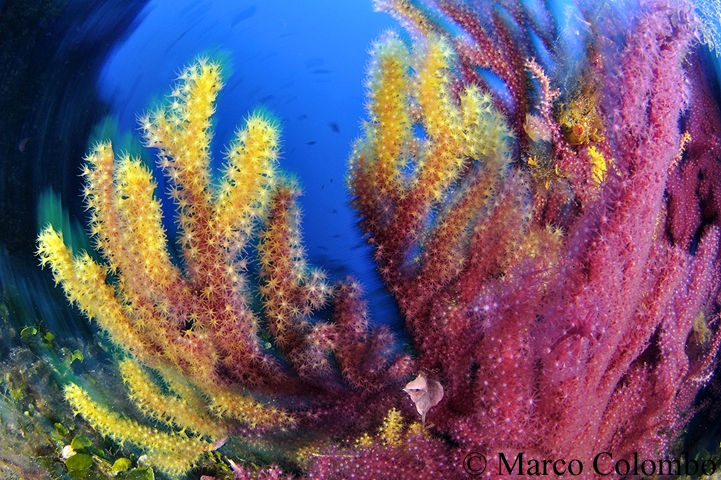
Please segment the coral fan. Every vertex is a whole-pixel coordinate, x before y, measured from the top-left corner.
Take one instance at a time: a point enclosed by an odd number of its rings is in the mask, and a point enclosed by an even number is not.
[[[72,407],[103,435],[141,447],[148,463],[177,476],[192,466],[203,452],[217,448],[233,432],[283,430],[303,422],[310,424],[315,401],[349,420],[337,420],[338,429],[364,415],[347,413],[362,396],[380,390],[395,375],[402,380],[410,364],[403,356],[389,375],[392,337],[386,330],[370,331],[359,285],[351,279],[331,286],[321,271],[308,267],[300,240],[299,212],[295,204],[297,187],[277,172],[279,126],[264,114],[252,113],[227,149],[225,170],[217,188],[212,188],[210,167],[211,116],[222,81],[219,63],[202,58],[184,70],[168,101],[139,120],[147,146],[158,150],[159,163],[170,182],[170,195],[176,204],[183,269],[176,265],[168,248],[152,174],[141,162],[126,155],[116,159],[110,142],[98,143],[87,157],[85,199],[91,213],[90,228],[97,249],[107,263],[101,265],[87,253],[74,257],[51,225],[40,234],[38,252],[43,265],[49,265],[68,298],[103,329],[126,356],[119,365],[131,399],[143,413],[166,427],[161,431],[118,416],[76,384],[68,384],[64,392]],[[335,305],[332,322],[312,316],[331,300]],[[254,278],[248,252],[257,251],[258,263]],[[253,294],[262,297],[260,312],[255,312]],[[287,399],[269,399],[285,392]],[[156,373],[155,380],[140,364]],[[332,369],[331,354],[340,371]],[[300,392],[304,400],[291,400]]]
[[[397,300],[418,353],[419,367],[440,379],[446,391],[443,401],[427,414],[435,432],[452,439],[447,459],[472,450],[491,456],[503,451],[514,460],[520,452],[542,458],[582,459],[588,469],[595,454],[611,451],[615,460],[636,454],[653,459],[666,454],[671,442],[692,413],[693,399],[712,371],[720,339],[715,331],[700,341],[694,319],[700,316],[704,329],[717,312],[719,297],[719,183],[701,173],[718,165],[719,111],[698,69],[684,64],[692,50],[693,16],[688,6],[644,1],[630,19],[608,9],[579,8],[573,12],[582,18],[588,58],[577,60],[554,43],[552,17],[515,2],[462,2],[447,0],[431,8],[420,2],[390,1],[376,4],[401,20],[414,37],[412,52],[393,34],[376,44],[370,69],[368,120],[352,154],[349,186],[383,278]],[[544,52],[545,62],[531,58],[536,51]]]

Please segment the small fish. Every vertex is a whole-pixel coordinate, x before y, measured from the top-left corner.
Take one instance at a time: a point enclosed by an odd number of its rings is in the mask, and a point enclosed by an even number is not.
[[[415,406],[422,419],[422,423],[425,427],[425,420],[427,412],[441,401],[444,396],[444,390],[441,384],[437,380],[431,379],[427,379],[422,371],[415,379],[407,384],[403,390],[408,394]]]
[[[251,17],[255,14],[256,6],[252,4],[251,6],[235,13],[231,17],[230,26],[231,28],[243,21]]]
[[[17,145],[18,149],[21,153],[24,153],[27,143],[30,139],[30,137],[26,137],[19,141]]]

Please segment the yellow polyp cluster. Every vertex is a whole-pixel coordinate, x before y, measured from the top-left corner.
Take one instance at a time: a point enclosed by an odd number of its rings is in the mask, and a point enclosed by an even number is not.
[[[375,446],[381,446],[393,448],[400,447],[404,444],[409,436],[422,435],[424,432],[422,425],[416,422],[406,426],[399,410],[395,408],[391,408],[387,413],[381,426],[375,434],[364,433],[353,442],[355,446],[361,448],[371,448]]]
[[[440,200],[446,190],[459,176],[468,161],[492,157],[493,169],[500,164],[505,168],[510,160],[508,141],[513,137],[504,116],[494,108],[491,97],[473,85],[466,86],[457,97],[452,91],[454,53],[447,40],[430,34],[412,55],[400,39],[391,35],[374,48],[374,59],[371,65],[369,87],[369,121],[366,126],[364,138],[356,143],[350,162],[352,182],[360,179],[353,172],[363,172],[368,184],[354,186],[360,202],[365,198],[378,198],[403,199],[412,193],[428,205]],[[422,125],[426,135],[420,138],[414,136],[413,124]]]
[[[418,56],[420,60],[417,68],[418,74],[416,78],[416,94],[418,103],[421,109],[427,135],[433,141],[429,144],[425,160],[423,164],[424,168],[420,171],[419,182],[423,185],[427,185],[428,193],[432,200],[439,200],[450,183],[456,179],[464,161],[462,154],[464,149],[463,120],[462,109],[452,99],[450,88],[451,75],[450,68],[453,61],[453,53],[447,41],[441,38],[430,38],[427,44],[427,52]],[[478,95],[467,90],[465,97],[473,104]],[[473,115],[467,120],[473,120]]]
[[[287,412],[282,409],[268,406],[228,389],[217,388],[213,393],[207,406],[207,410],[213,414],[218,418],[227,418],[239,420],[253,428],[258,427],[276,427],[282,430],[288,429],[295,424],[295,419]]]
[[[373,446],[374,444],[374,440],[372,436],[367,433],[363,433],[362,435],[355,440],[354,444],[356,447],[363,448],[369,448]]]
[[[202,176],[191,188],[199,192],[201,182],[209,178],[200,172],[207,171],[208,157],[207,153],[212,135],[210,131],[210,118],[215,110],[214,103],[218,92],[222,87],[220,64],[205,58],[199,58],[196,62],[186,67],[178,78],[179,82],[172,91],[169,102],[161,106],[140,120],[141,127],[144,131],[148,146],[163,148],[173,158],[177,160],[182,159],[183,167]]]
[[[495,160],[505,168],[510,160],[508,146],[508,142],[514,137],[508,126],[504,116],[493,107],[493,98],[487,93],[483,93],[476,85],[469,85],[460,95],[460,99],[462,115],[461,133],[464,149],[463,154],[474,159],[485,158],[490,158]]]
[[[415,57],[416,61],[414,67],[418,73],[414,80],[415,96],[421,109],[427,134],[433,138],[449,134],[445,128],[450,122],[447,116],[457,114],[458,110],[451,100],[449,91],[451,78],[450,67],[455,57],[446,39],[430,37],[425,45],[425,51],[421,52]]]
[[[404,426],[402,417],[399,410],[393,408],[388,411],[379,432],[379,438],[384,445],[391,446],[398,446],[401,444]]]
[[[65,397],[75,412],[81,414],[95,430],[101,434],[109,437],[122,444],[127,441],[141,448],[146,452],[148,464],[161,470],[172,477],[178,477],[191,468],[203,453],[217,448],[213,444],[198,437],[190,437],[182,433],[164,432],[157,429],[144,426],[131,419],[122,418],[116,413],[94,401],[86,391],[77,385],[70,383],[65,388]]]
[[[279,141],[278,126],[259,113],[254,113],[246,122],[245,127],[237,132],[234,140],[226,151],[227,163],[214,207],[215,217],[213,222],[220,236],[219,241],[230,248],[242,249],[252,232],[253,225],[268,207],[276,178],[276,162],[278,157]]]
[[[476,135],[490,123],[508,132],[505,122],[493,108],[489,96],[481,93],[476,86],[470,86],[461,93],[460,102],[455,98],[451,88],[454,54],[447,40],[440,37],[430,36],[422,47],[412,55],[398,37],[391,35],[375,47],[368,86],[370,90],[369,121],[366,128],[366,141],[356,145],[351,167],[360,166],[354,159],[373,156],[372,176],[381,198],[402,196],[411,186],[430,201],[439,201],[443,192],[458,176],[467,156],[477,158],[498,148],[498,139],[503,139],[504,135],[494,136],[499,131],[487,130],[488,135]],[[423,125],[427,138],[419,139],[413,136],[413,123]],[[413,170],[413,181],[408,181],[409,170]]]
[[[43,266],[48,264],[52,266],[55,281],[63,286],[65,293],[69,300],[77,305],[84,314],[98,322],[101,327],[108,332],[115,342],[121,345],[128,345],[128,351],[140,359],[152,363],[155,357],[148,349],[149,345],[144,336],[126,314],[126,309],[116,296],[113,288],[105,283],[107,268],[99,265],[86,253],[75,258],[63,242],[62,235],[48,227],[41,232],[38,241],[38,254]]]
[[[693,326],[693,330],[697,343],[704,345],[708,344],[713,336],[713,331],[709,328],[707,319],[703,312],[699,312],[694,319]]]
[[[406,147],[411,137],[411,122],[406,93],[408,89],[408,52],[400,39],[391,35],[386,42],[378,44],[374,49],[376,57],[372,69],[373,73],[368,84],[370,91],[370,124],[368,130],[377,153],[377,167],[374,172],[375,181],[379,183],[381,191],[386,192],[400,188],[401,175],[404,165],[397,160],[407,155]]]
[[[609,166],[613,164],[613,159],[607,160],[603,153],[594,146],[590,146],[587,150],[590,159],[591,173],[591,180],[597,186],[603,183],[607,178]]]

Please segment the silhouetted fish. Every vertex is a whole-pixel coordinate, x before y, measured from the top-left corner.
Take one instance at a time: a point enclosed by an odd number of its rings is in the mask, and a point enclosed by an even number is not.
[[[30,139],[30,137],[26,137],[19,141],[17,145],[18,149],[21,153],[24,153],[27,143]]]
[[[243,21],[251,17],[255,14],[256,6],[252,4],[251,6],[240,11],[232,15],[230,24],[231,28]]]

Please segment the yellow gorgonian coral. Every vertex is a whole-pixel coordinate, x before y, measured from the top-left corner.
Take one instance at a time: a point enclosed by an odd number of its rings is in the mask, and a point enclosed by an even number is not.
[[[340,405],[359,402],[408,374],[413,362],[393,351],[393,336],[383,329],[369,329],[367,312],[358,283],[350,278],[331,286],[322,271],[310,267],[302,244],[297,184],[278,173],[279,127],[265,112],[251,113],[225,150],[225,164],[216,180],[211,172],[211,118],[222,79],[219,63],[201,58],[183,70],[167,101],[139,119],[146,147],[155,149],[177,212],[179,255],[169,249],[153,174],[139,159],[126,155],[116,156],[109,140],[96,144],[86,159],[84,196],[90,215],[90,228],[101,263],[85,252],[74,256],[54,227],[48,226],[38,236],[38,254],[72,302],[88,317],[94,320],[124,354],[119,367],[131,401],[150,421],[162,427],[155,429],[116,414],[75,383],[65,387],[67,402],[97,430],[120,443],[131,443],[145,452],[148,463],[175,477],[192,468],[203,452],[217,448],[228,436],[241,431],[254,436],[246,442],[262,445],[258,431],[279,435],[311,415],[291,415],[286,408],[314,410],[320,405],[332,412],[344,412]],[[332,318],[313,318],[332,300]],[[302,406],[295,400],[301,391],[308,394]],[[333,423],[354,421],[334,414]],[[334,375],[334,382],[321,382]],[[390,366],[392,356],[399,366]]]
[[[287,427],[293,421],[286,412],[266,406],[230,383],[253,385],[261,375],[278,375],[273,362],[259,347],[257,319],[250,307],[244,264],[244,251],[263,220],[277,188],[278,124],[258,112],[249,117],[226,151],[226,166],[217,188],[213,188],[210,170],[211,115],[222,81],[219,63],[202,58],[184,69],[168,101],[140,119],[147,146],[159,150],[159,163],[170,180],[170,194],[178,208],[179,233],[185,270],[175,264],[169,253],[159,200],[155,196],[156,184],[150,171],[137,159],[124,154],[116,158],[110,141],[99,142],[86,158],[84,195],[90,214],[90,232],[105,263],[99,263],[86,253],[75,256],[64,243],[61,234],[48,225],[38,236],[38,252],[42,265],[51,267],[54,277],[72,302],[107,333],[112,342],[130,356],[119,364],[132,401],[149,417],[167,427],[163,432],[117,416],[75,384],[68,385],[65,390],[67,400],[95,429],[121,443],[128,442],[144,450],[151,465],[177,476],[192,466],[202,452],[215,448],[227,434],[226,418],[253,427]],[[145,373],[141,364],[156,371],[162,386]]]

